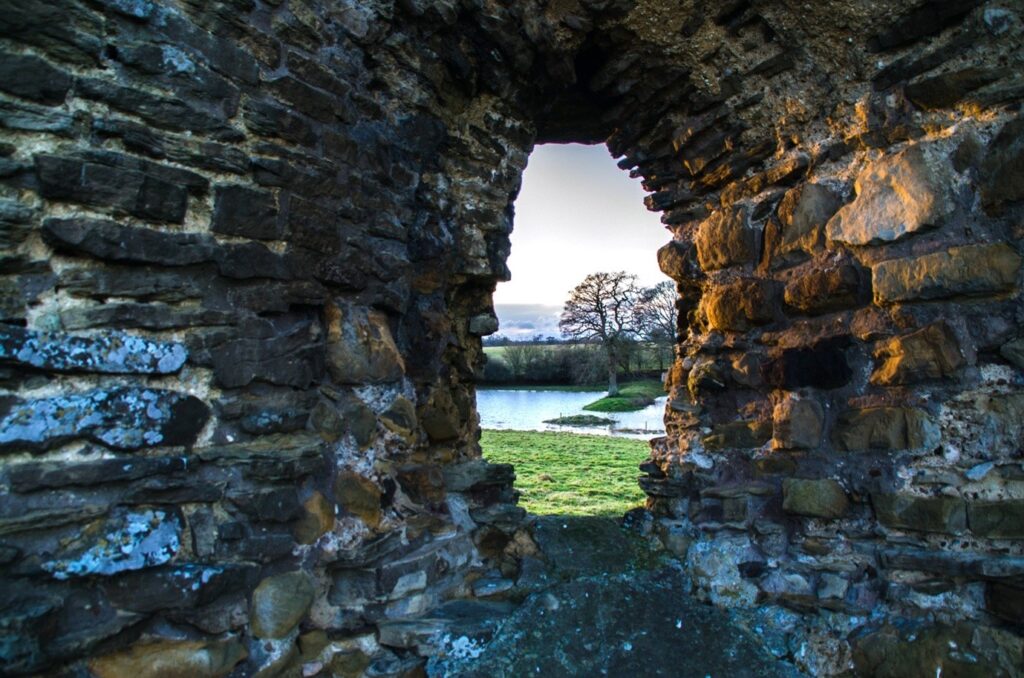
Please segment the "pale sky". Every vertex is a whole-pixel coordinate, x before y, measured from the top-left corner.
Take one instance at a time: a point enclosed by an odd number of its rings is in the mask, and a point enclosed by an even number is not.
[[[513,280],[498,285],[494,298],[496,304],[548,304],[561,306],[570,291],[590,272],[623,270],[637,274],[639,285],[650,286],[667,279],[658,269],[656,251],[671,238],[656,213],[648,212],[643,203],[644,193],[639,180],[630,179],[628,172],[619,169],[605,146],[559,145],[550,144],[537,147],[531,155],[524,175],[522,189],[515,204],[515,218],[509,263]]]

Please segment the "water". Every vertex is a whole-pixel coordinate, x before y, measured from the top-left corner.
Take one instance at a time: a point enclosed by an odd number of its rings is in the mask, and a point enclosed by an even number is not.
[[[575,392],[535,390],[478,389],[477,402],[482,428],[506,430],[563,431],[641,438],[646,438],[664,434],[663,420],[666,397],[658,398],[655,403],[639,411],[618,413],[588,412],[582,407],[606,395],[601,391]],[[547,424],[543,421],[565,416],[587,414],[615,420],[615,424],[609,426],[577,427]]]

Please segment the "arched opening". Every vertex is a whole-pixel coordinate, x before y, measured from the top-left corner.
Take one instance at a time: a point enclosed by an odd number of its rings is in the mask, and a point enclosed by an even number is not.
[[[481,444],[486,460],[515,464],[521,506],[536,515],[621,517],[627,510],[642,505],[643,495],[636,483],[636,468],[648,454],[646,439],[663,434],[664,391],[661,383],[676,332],[655,326],[656,319],[643,316],[643,303],[666,291],[655,255],[667,235],[657,216],[644,209],[642,187],[618,168],[604,146],[576,145],[539,145],[531,155],[515,205],[516,212],[510,260],[511,280],[499,284],[493,298],[499,325],[496,333],[484,339],[484,380],[477,385],[477,402],[483,433]],[[592,289],[594,301],[609,308],[616,303],[620,322],[592,303],[579,309],[581,327],[562,322],[572,292],[594,273],[621,276],[621,288]],[[609,371],[621,388],[609,399]],[[615,343],[612,357],[602,339]]]
[[[478,656],[478,639],[520,599],[518,635],[469,672],[490,675],[647,675],[693,673],[766,675],[789,664],[810,675],[1016,675],[1024,655],[1024,558],[1022,253],[1024,133],[1021,117],[1024,22],[1017,3],[993,0],[784,3],[647,0],[141,2],[66,0],[59,5],[19,0],[0,16],[0,491],[0,673],[18,675],[147,675],[173,666],[196,675],[444,675],[437,662]],[[512,200],[534,143],[605,142],[620,166],[642,179],[673,240],[658,252],[659,266],[681,287],[685,324],[667,380],[666,429],[641,467],[646,506],[634,539],[590,535],[589,551],[553,539],[543,560],[512,485],[513,468],[481,459],[474,392],[485,366],[481,338],[494,327],[493,288],[506,275]],[[649,556],[648,543],[659,543],[683,568]],[[759,636],[753,642],[718,606]]]

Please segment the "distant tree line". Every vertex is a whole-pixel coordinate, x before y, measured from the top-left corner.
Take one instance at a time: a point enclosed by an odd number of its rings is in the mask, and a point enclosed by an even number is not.
[[[593,384],[607,377],[609,395],[618,394],[618,374],[649,376],[651,372],[660,373],[670,363],[677,330],[676,289],[670,281],[648,288],[638,287],[635,275],[623,272],[589,274],[571,293],[564,306],[559,325],[565,339],[536,335],[529,340],[515,341],[499,335],[486,342],[486,346],[501,346],[501,353],[490,358],[485,368],[485,381],[493,383],[548,384]]]

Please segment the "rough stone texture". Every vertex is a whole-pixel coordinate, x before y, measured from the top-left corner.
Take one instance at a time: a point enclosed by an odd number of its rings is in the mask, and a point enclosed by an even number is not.
[[[830,519],[840,518],[848,511],[849,502],[843,488],[835,480],[812,480],[786,479],[783,483],[783,510],[789,513],[806,516]]]
[[[773,428],[772,447],[776,449],[814,449],[819,446],[823,430],[824,413],[820,404],[814,400],[786,398],[773,409]]]
[[[623,170],[640,179],[668,231],[658,262],[678,286],[680,319],[664,437],[654,440],[641,482],[648,500],[633,522],[686,558],[697,597],[740,607],[773,657],[811,675],[885,674],[887,661],[907,656],[930,675],[965,669],[947,648],[950,638],[995,676],[1020,637],[992,626],[1019,620],[1021,404],[1021,117],[1024,23],[1017,4],[987,0],[784,3],[627,1],[543,2],[287,0],[264,2],[18,1],[0,14],[0,323],[5,327],[0,382],[0,673],[81,675],[106,656],[123,670],[250,675],[418,675],[430,643],[390,649],[377,642],[382,625],[412,629],[451,599],[525,592],[538,555],[512,486],[514,470],[482,466],[473,390],[485,363],[480,336],[492,330],[494,285],[507,278],[515,200],[529,153],[538,142],[604,142]],[[255,636],[251,602],[259,581],[297,571],[316,583],[299,631],[326,633],[327,646]],[[850,504],[838,518],[785,512],[785,479],[834,480]],[[117,571],[58,579],[43,566],[94,558]],[[136,534],[176,548],[136,550],[126,515],[164,515]],[[903,630],[867,655],[863,641],[886,626]],[[821,405],[818,412],[773,411],[792,396]],[[977,631],[967,638],[943,630],[966,618]],[[587,658],[639,656],[612,646]],[[108,534],[129,546],[120,563]]]
[[[858,268],[849,264],[841,264],[811,271],[795,279],[786,286],[784,296],[786,304],[793,308],[808,314],[815,315],[857,306],[861,302],[862,274]]]
[[[701,267],[705,270],[714,270],[732,266],[752,263],[755,257],[756,233],[750,227],[747,220],[747,209],[741,208],[732,212],[724,211],[719,212],[701,224],[696,235],[697,256]]]
[[[778,206],[778,217],[782,227],[781,236],[772,249],[773,263],[790,262],[797,259],[796,254],[811,255],[821,247],[821,235],[825,226],[842,204],[838,196],[826,186],[810,183],[787,192]]]
[[[394,342],[385,316],[378,312],[363,313],[350,309],[335,308],[331,310],[327,325],[328,336],[327,349],[327,368],[334,381],[343,384],[357,384],[400,380],[404,371],[403,360]]]
[[[119,374],[172,374],[181,369],[187,358],[187,351],[183,345],[152,342],[140,337],[118,333],[97,337],[83,337],[41,334],[3,325],[0,329],[0,361],[56,372],[93,372]]]
[[[892,494],[894,495],[874,495],[871,500],[880,522],[887,527],[910,530],[948,534],[958,534],[965,531],[967,524],[966,504],[962,499],[955,497],[922,497]]]
[[[0,405],[0,450],[24,449],[41,451],[74,439],[89,439],[117,450],[132,450],[160,445],[192,445],[209,416],[208,408],[202,401],[192,396],[167,391],[131,388],[124,388],[108,391],[97,391],[23,402],[10,402]]]
[[[261,581],[252,594],[252,609],[250,615],[253,634],[258,638],[282,638],[288,635],[305,615],[314,599],[315,592],[308,576],[302,572],[291,572],[270,577]]]
[[[915,332],[878,343],[874,353],[877,366],[871,376],[871,383],[886,385],[911,383],[919,381],[953,376],[965,361],[956,336],[946,323],[938,322],[927,326]]]
[[[871,164],[861,172],[854,185],[857,196],[853,202],[843,208],[827,223],[826,232],[830,240],[850,245],[875,245],[898,240],[926,228],[939,226],[953,209],[951,168],[940,147],[921,143]]]
[[[847,411],[842,415],[836,425],[833,441],[839,450],[853,451],[862,450],[893,450],[916,449],[934,446],[938,442],[936,429],[926,413],[917,409],[889,407],[878,407]]]
[[[136,644],[130,650],[97,658],[89,663],[89,668],[100,678],[184,678],[188,677],[219,678],[230,673],[238,663],[248,656],[244,647],[237,639],[220,641],[166,641]]]
[[[720,330],[745,331],[756,325],[762,325],[770,322],[774,318],[771,286],[760,280],[742,280],[730,285],[718,288],[712,293],[704,297],[705,310],[710,328]]]
[[[962,296],[994,294],[1011,290],[1016,285],[1022,259],[1014,249],[1003,243],[952,247],[948,251],[882,262],[872,267],[872,285],[876,302],[883,303],[905,301],[939,299]]]

